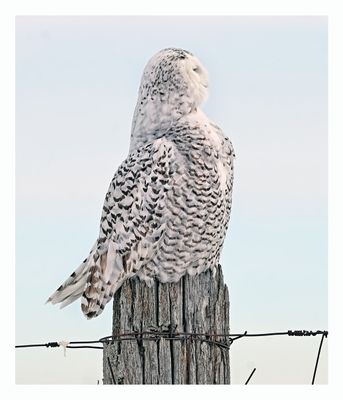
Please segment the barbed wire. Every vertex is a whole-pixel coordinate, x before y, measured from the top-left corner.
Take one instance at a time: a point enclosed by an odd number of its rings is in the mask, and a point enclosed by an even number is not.
[[[275,336],[289,336],[306,337],[322,335],[318,351],[312,379],[312,385],[314,384],[323,342],[328,335],[328,331],[324,330],[311,331],[305,330],[291,330],[280,332],[252,333],[245,332],[238,334],[225,334],[209,333],[187,332],[177,332],[170,327],[168,330],[156,330],[118,333],[118,334],[106,336],[97,340],[74,341],[66,342],[67,341],[32,344],[15,345],[15,348],[33,348],[42,347],[51,348],[62,347],[70,349],[97,349],[104,350],[104,345],[109,345],[117,342],[129,340],[152,341],[168,340],[193,341],[200,341],[229,350],[233,342],[243,338]],[[113,382],[115,383],[113,371],[109,359],[108,361]],[[245,383],[247,385],[257,368],[254,369]],[[102,344],[102,346],[91,346],[98,343]]]
[[[315,336],[320,334],[327,338],[328,334],[328,331],[316,330],[318,331],[296,330],[290,330],[282,332],[252,333],[245,332],[238,334],[197,333],[195,332],[178,332],[171,330],[161,331],[157,331],[127,332],[106,336],[98,340],[72,341],[68,342],[67,348],[88,348],[103,349],[103,347],[97,346],[90,346],[88,345],[98,343],[105,344],[113,343],[115,341],[136,340],[137,338],[141,340],[158,340],[159,338],[163,338],[167,340],[183,340],[187,339],[194,340],[198,340],[208,342],[226,347],[230,347],[226,344],[209,338],[229,338],[229,344],[230,344],[239,339],[252,337],[275,336],[287,335],[290,336]],[[45,343],[16,345],[15,348],[44,347],[57,347],[61,346],[61,342],[56,341]]]

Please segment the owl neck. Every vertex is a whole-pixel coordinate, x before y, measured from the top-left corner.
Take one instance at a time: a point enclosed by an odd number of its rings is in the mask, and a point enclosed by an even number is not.
[[[163,99],[163,96],[158,95],[152,98],[145,98],[141,94],[138,99],[133,118],[132,125],[130,147],[130,152],[162,136],[182,118],[193,117],[198,111],[196,105],[190,98],[181,93],[176,93]]]

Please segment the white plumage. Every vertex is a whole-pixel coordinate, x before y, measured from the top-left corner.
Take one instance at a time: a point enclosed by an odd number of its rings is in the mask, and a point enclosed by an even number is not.
[[[148,63],[143,74],[133,120],[129,155],[116,172],[106,195],[101,219],[99,236],[86,259],[57,290],[47,301],[66,306],[81,296],[81,309],[88,319],[99,315],[113,295],[126,279],[136,274],[150,285],[155,278],[165,282],[176,282],[186,273],[193,275],[214,267],[218,264],[229,219],[231,208],[234,152],[231,143],[218,126],[212,123],[199,108],[207,95],[208,80],[206,70],[191,53],[180,49],[165,49],[156,54]]]

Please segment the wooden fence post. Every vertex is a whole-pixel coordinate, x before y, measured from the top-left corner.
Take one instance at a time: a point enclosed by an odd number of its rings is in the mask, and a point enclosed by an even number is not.
[[[194,277],[186,275],[177,283],[162,283],[155,281],[154,286],[150,288],[136,277],[127,280],[114,296],[113,309],[113,335],[136,331],[138,335],[131,340],[122,340],[104,344],[103,363],[103,384],[230,384],[229,337],[189,336],[181,340],[173,340],[163,337],[143,341],[140,332],[164,332],[172,338],[174,332],[217,334],[229,334],[229,297],[227,287],[224,283],[220,265],[214,273],[208,270]],[[221,342],[222,346],[210,342],[214,340]]]

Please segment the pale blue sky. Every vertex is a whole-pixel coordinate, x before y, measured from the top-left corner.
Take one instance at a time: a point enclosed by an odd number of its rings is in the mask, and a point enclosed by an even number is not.
[[[147,60],[162,47],[181,47],[195,53],[209,71],[210,96],[203,110],[231,137],[236,153],[235,177],[232,216],[221,260],[230,293],[232,332],[301,329],[327,329],[327,19],[322,17],[18,17],[17,21],[16,52],[16,343],[99,338],[111,333],[111,304],[94,322],[83,319],[78,302],[61,311],[43,302],[84,258],[96,237],[101,208],[110,179],[128,151],[130,125],[141,74]],[[233,383],[242,383],[254,367],[258,369],[251,383],[309,383],[320,337],[304,339],[282,338],[241,340],[233,345],[231,355]],[[101,378],[101,352],[89,350],[69,350],[66,359],[60,349],[16,350],[16,383],[94,383]],[[327,382],[327,346],[325,342],[317,382]]]

